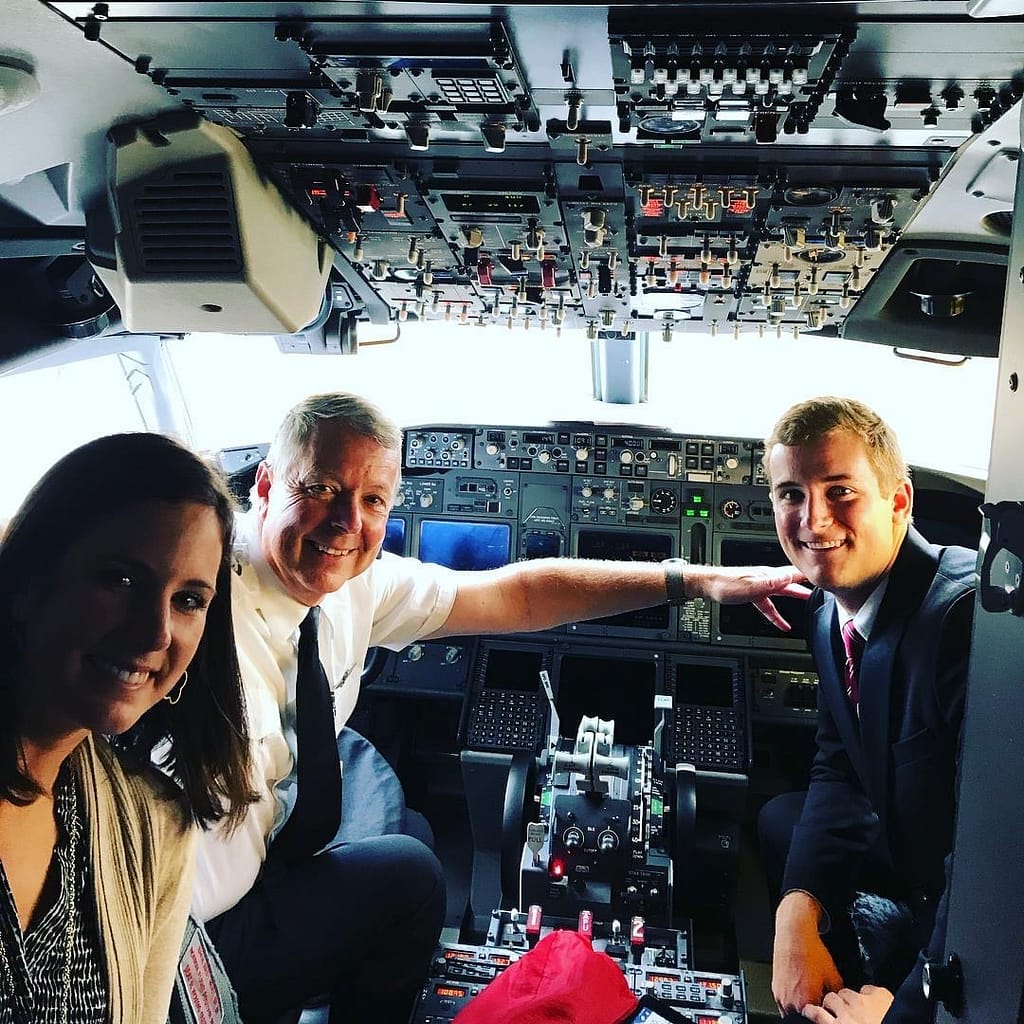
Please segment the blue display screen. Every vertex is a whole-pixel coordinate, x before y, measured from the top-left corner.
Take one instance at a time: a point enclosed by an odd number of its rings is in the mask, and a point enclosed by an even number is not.
[[[419,548],[419,558],[424,561],[443,565],[460,570],[482,570],[505,565],[510,561],[511,527],[505,523],[424,520],[420,525]]]
[[[382,546],[383,550],[401,556],[405,554],[406,521],[402,518],[392,517],[387,521],[386,533]]]

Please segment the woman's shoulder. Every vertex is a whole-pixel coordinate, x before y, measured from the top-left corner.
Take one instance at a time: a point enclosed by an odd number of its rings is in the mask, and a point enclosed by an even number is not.
[[[180,790],[174,782],[154,767],[140,762],[114,747],[101,737],[91,736],[82,743],[79,760],[83,783],[92,790],[92,798],[99,804],[110,802],[115,813],[132,812],[133,819],[150,821],[154,827],[176,831],[185,831],[188,824]]]

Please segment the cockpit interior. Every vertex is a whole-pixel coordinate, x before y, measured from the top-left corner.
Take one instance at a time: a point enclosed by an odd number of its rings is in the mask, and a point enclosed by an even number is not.
[[[42,469],[79,441],[121,428],[162,430],[217,455],[244,502],[282,411],[306,393],[345,388],[380,401],[403,427],[401,481],[384,548],[461,570],[553,556],[718,565],[783,565],[763,464],[765,434],[785,406],[816,393],[852,394],[878,406],[903,435],[915,482],[915,524],[931,541],[986,550],[972,664],[958,837],[948,947],[964,962],[965,1000],[938,1020],[1017,1021],[1024,991],[1024,899],[1021,776],[1021,479],[1024,235],[1016,224],[1024,66],[1024,6],[1014,0],[698,0],[686,3],[244,2],[5,0],[0,16],[0,421],[8,473],[0,520],[11,514]],[[583,930],[619,964],[635,994],[661,1000],[676,1016],[635,1018],[740,1024],[776,1015],[770,989],[772,915],[756,849],[756,812],[772,795],[804,787],[814,750],[817,688],[800,602],[778,601],[794,629],[784,635],[748,607],[696,599],[531,634],[453,638],[370,652],[353,726],[374,742],[433,829],[449,887],[445,931],[412,1021],[448,1022],[551,927]]]

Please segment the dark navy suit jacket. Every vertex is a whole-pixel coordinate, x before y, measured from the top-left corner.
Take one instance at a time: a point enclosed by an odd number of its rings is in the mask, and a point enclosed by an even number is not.
[[[881,855],[912,912],[922,947],[935,945],[936,905],[945,888],[943,861],[952,848],[956,792],[968,657],[974,603],[976,551],[932,546],[911,526],[897,556],[860,666],[860,719],[846,697],[842,668],[845,660],[833,596],[817,589],[811,597],[809,642],[819,677],[817,746],[807,800],[788,855],[782,892],[798,888],[813,894],[831,914],[842,913],[852,898],[866,853]],[[902,984],[887,1020],[927,1020],[930,1013],[921,995],[919,969]]]

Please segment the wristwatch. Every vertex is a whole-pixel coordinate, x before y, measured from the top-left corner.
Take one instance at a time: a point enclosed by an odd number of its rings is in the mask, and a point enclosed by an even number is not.
[[[685,569],[689,564],[684,558],[670,558],[661,562],[665,575],[665,581],[668,598],[667,603],[671,606],[683,605],[689,598],[686,589],[686,580]]]

